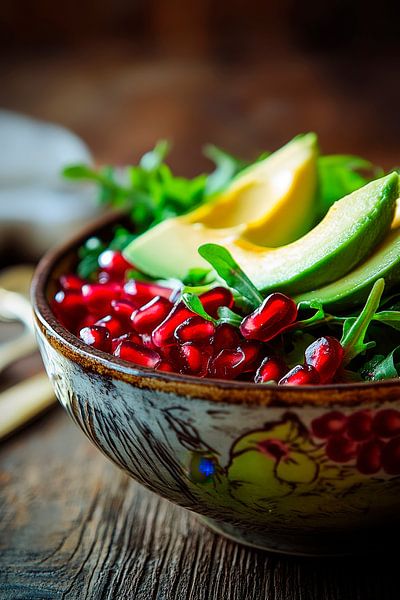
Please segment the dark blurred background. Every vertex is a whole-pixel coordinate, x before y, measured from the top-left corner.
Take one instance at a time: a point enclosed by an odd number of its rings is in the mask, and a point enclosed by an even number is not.
[[[51,0],[2,0],[0,13],[0,106],[59,123],[71,128],[87,142],[99,162],[125,163],[133,160],[159,138],[167,137],[175,142],[170,163],[184,174],[196,173],[207,165],[200,153],[201,144],[210,141],[249,158],[262,149],[276,147],[300,131],[313,130],[319,132],[323,150],[360,153],[387,168],[399,163],[400,108],[400,14],[398,1],[364,2],[345,0],[308,1],[214,0],[86,0],[58,3]]]

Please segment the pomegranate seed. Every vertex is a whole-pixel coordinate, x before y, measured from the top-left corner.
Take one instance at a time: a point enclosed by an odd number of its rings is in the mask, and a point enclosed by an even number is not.
[[[124,360],[146,367],[155,369],[161,361],[160,355],[152,349],[146,348],[130,341],[122,341],[115,350],[114,355]]]
[[[260,351],[260,343],[253,341],[243,341],[238,348],[242,350],[244,354],[244,362],[242,363],[243,369],[246,372],[254,368],[254,362],[258,359]]]
[[[342,363],[344,351],[339,341],[333,337],[321,337],[308,346],[305,352],[305,359],[306,363],[314,367],[319,373],[321,383],[326,383],[331,382],[337,370],[338,370]]]
[[[203,354],[200,348],[193,344],[188,342],[183,344],[180,347],[180,353],[182,357],[184,366],[182,371],[189,373],[196,374],[200,372],[203,366]]]
[[[376,474],[381,469],[382,463],[382,451],[385,444],[380,440],[371,440],[362,444],[361,445],[358,452],[356,465],[359,472],[366,475]]]
[[[173,370],[180,370],[178,368],[181,358],[180,353],[179,346],[174,343],[172,344],[167,344],[158,350],[162,353],[163,359],[177,367]]]
[[[142,343],[140,336],[132,332],[128,333],[123,334],[116,338],[112,339],[112,345],[111,350],[114,354],[116,349],[122,341],[131,341],[140,346]]]
[[[392,438],[398,436],[400,433],[400,411],[393,409],[384,409],[377,412],[373,420],[372,427],[373,430],[376,435],[383,438]]]
[[[185,306],[183,302],[179,302],[174,305],[171,311],[160,325],[153,331],[152,336],[153,342],[157,347],[161,347],[168,343],[173,339],[174,333],[177,327],[190,317],[194,316],[194,313]]]
[[[145,347],[153,349],[157,351],[158,350],[156,346],[153,343],[152,339],[151,334],[142,334],[138,337],[140,337],[142,345],[146,346]]]
[[[339,463],[343,463],[347,462],[355,457],[357,453],[358,444],[342,435],[337,435],[330,438],[329,439],[326,445],[326,453],[328,457],[333,461]]]
[[[90,346],[96,348],[105,352],[110,352],[111,348],[111,337],[109,331],[105,327],[101,327],[94,325],[94,326],[82,328],[79,334],[80,339]]]
[[[156,296],[160,296],[164,298],[169,299],[173,291],[172,289],[152,283],[134,280],[133,279],[127,281],[124,286],[124,292],[130,300],[132,296],[133,297],[141,298],[143,300],[142,304],[151,300]]]
[[[108,283],[112,281],[112,278],[108,272],[104,271],[100,271],[98,274],[97,279],[98,283],[104,284]]]
[[[238,330],[234,327],[225,323],[217,326],[215,333],[213,342],[214,348],[215,353],[218,354],[221,350],[226,349],[232,349],[236,348],[242,340]]]
[[[95,283],[97,284],[85,284],[82,289],[82,293],[83,299],[89,311],[100,316],[108,313],[111,308],[111,303],[113,299],[119,299],[122,292],[122,288],[120,284],[116,283],[101,284]]]
[[[273,293],[266,298],[258,308],[249,315],[243,319],[240,328],[242,335],[248,339],[255,339],[266,342],[275,337],[297,319],[297,307],[293,300],[286,296],[280,293]]]
[[[254,378],[254,383],[266,383],[270,381],[278,382],[283,376],[287,371],[287,367],[284,362],[280,359],[275,357],[266,357],[262,362],[258,369]]]
[[[118,318],[113,315],[108,315],[97,321],[96,321],[95,325],[101,327],[106,327],[110,333],[112,338],[118,337],[124,333],[124,328],[121,322]]]
[[[66,291],[60,290],[55,294],[54,299],[57,309],[63,312],[67,313],[77,311],[84,312],[84,308],[82,305],[82,297],[78,292],[74,291]]]
[[[68,275],[63,275],[59,278],[59,282],[61,287],[63,291],[72,291],[81,292],[82,287],[85,282],[81,278],[74,274],[66,274]]]
[[[131,321],[134,328],[138,333],[149,333],[155,329],[166,317],[170,313],[173,306],[167,299],[159,296],[156,296],[149,302],[138,309],[132,314]]]
[[[320,381],[318,373],[315,368],[310,365],[298,365],[293,368],[279,381],[279,385],[301,385],[316,384]]]
[[[233,379],[238,376],[243,372],[245,364],[245,355],[243,350],[239,347],[237,350],[228,349],[224,349],[213,359],[209,362],[209,374],[213,377],[228,379]]]
[[[120,280],[124,278],[125,273],[127,269],[132,269],[132,265],[126,261],[121,252],[109,249],[107,249],[100,254],[98,259],[98,263],[103,272],[107,273],[111,279],[116,280]]]
[[[162,360],[157,367],[158,372],[159,371],[170,372],[174,372],[175,370],[172,364],[165,360]]]
[[[202,343],[209,341],[214,334],[216,329],[213,323],[204,319],[198,315],[185,320],[181,325],[179,325],[175,331],[174,336],[179,342],[195,342]]]
[[[88,314],[81,320],[79,328],[78,327],[77,332],[86,327],[90,327],[96,324],[97,318],[95,315]]]
[[[52,306],[54,312],[56,316],[64,326],[72,331],[76,331],[77,323],[79,323],[85,315],[85,308],[82,304],[82,298],[81,294],[75,291],[63,291],[61,290],[56,293]]]
[[[111,300],[111,307],[114,313],[121,319],[125,322],[129,322],[133,313],[139,306],[135,303],[125,299],[119,300]]]
[[[322,439],[326,439],[333,435],[337,435],[346,431],[348,419],[341,411],[331,411],[312,420],[311,425],[312,431],[315,436]]]
[[[218,307],[224,306],[232,308],[234,304],[234,299],[232,294],[230,290],[226,288],[222,287],[216,287],[200,295],[200,299],[204,309],[211,316],[217,319],[218,315]]]

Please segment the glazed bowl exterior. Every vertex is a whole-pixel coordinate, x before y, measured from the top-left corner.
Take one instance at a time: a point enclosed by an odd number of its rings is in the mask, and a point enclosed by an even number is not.
[[[384,543],[385,533],[399,524],[400,460],[400,386],[397,380],[366,384],[290,387],[264,386],[241,382],[208,380],[144,369],[90,348],[61,326],[50,309],[49,299],[54,292],[58,276],[75,264],[77,249],[84,239],[95,233],[105,237],[110,233],[117,217],[112,217],[84,232],[76,240],[46,255],[39,265],[33,282],[32,295],[38,343],[47,372],[59,401],[88,438],[111,460],[148,489],[200,515],[213,528],[240,542],[275,551],[300,554],[342,554]],[[356,429],[367,423],[367,431],[359,433],[357,441],[348,436],[349,422]],[[381,453],[386,451],[386,468],[382,468]]]

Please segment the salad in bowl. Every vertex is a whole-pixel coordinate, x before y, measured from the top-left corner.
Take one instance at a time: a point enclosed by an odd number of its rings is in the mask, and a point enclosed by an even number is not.
[[[167,145],[161,142],[136,165],[123,170],[72,165],[64,172],[70,179],[95,181],[102,201],[122,209],[43,258],[33,283],[32,295],[40,350],[58,398],[87,436],[116,464],[153,491],[201,515],[210,526],[242,543],[281,552],[308,554],[340,553],[378,545],[384,534],[398,524],[397,500],[400,489],[400,359],[398,355],[400,318],[400,220],[397,207],[399,184],[397,172],[386,174],[363,159],[346,155],[320,156],[315,133],[298,136],[281,149],[247,164],[212,146],[206,153],[217,165],[213,172],[190,180],[174,176],[165,162]]]
[[[131,170],[131,190],[114,182],[111,174],[85,172],[83,167],[68,168],[66,175],[97,178],[104,194],[125,194],[124,202],[131,202],[132,230],[117,228],[111,241],[90,238],[80,252],[82,258],[75,272],[63,274],[51,305],[60,322],[88,345],[140,366],[199,377],[251,381],[256,384],[281,385],[305,385],[367,381],[397,377],[397,351],[400,322],[400,262],[400,231],[397,227],[398,174],[394,172],[368,181],[357,169],[368,169],[370,178],[376,174],[368,163],[349,157],[319,157],[315,134],[300,135],[281,149],[246,166],[222,154],[219,171],[228,163],[231,176],[218,182],[217,173],[187,181],[174,178],[161,160],[165,147],[159,146]],[[171,212],[180,213],[188,206],[196,206],[186,214],[163,218]],[[182,194],[181,204],[172,196]]]

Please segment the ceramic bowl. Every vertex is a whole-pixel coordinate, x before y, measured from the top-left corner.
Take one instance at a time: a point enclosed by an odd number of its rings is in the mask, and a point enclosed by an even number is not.
[[[75,265],[77,249],[84,239],[95,233],[104,237],[112,231],[113,221],[109,220],[82,233],[77,239],[45,256],[37,269],[32,292],[36,328],[41,354],[58,399],[85,434],[107,457],[148,489],[198,514],[211,527],[238,542],[277,552],[309,555],[342,554],[383,544],[383,534],[397,525],[399,520],[400,466],[400,386],[398,381],[320,386],[282,387],[202,379],[140,368],[90,348],[61,326],[52,313],[48,300],[54,293],[57,277]]]

